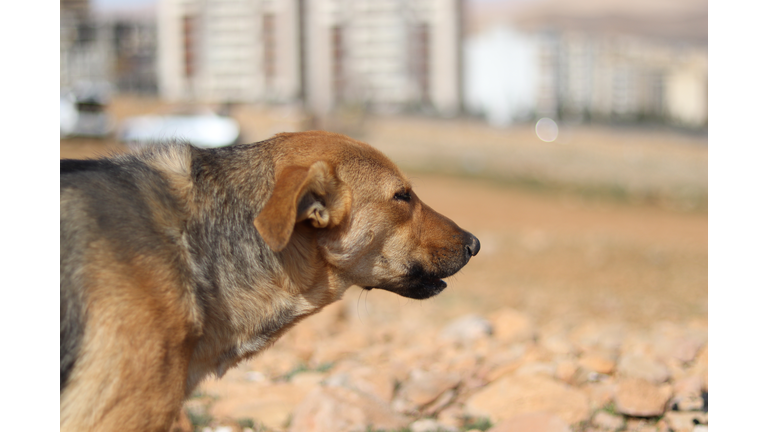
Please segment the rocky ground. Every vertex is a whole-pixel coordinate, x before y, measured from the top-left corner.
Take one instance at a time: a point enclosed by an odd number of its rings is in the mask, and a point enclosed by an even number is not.
[[[707,322],[693,320],[683,323],[659,322],[643,329],[589,320],[572,327],[554,323],[538,324],[526,313],[506,306],[486,315],[468,314],[438,326],[415,307],[391,317],[367,314],[365,300],[349,294],[345,299],[299,325],[263,355],[227,373],[221,380],[207,380],[188,403],[176,430],[247,431],[335,432],[346,431],[465,431],[469,430],[512,431],[705,431],[707,427]]]
[[[655,132],[649,135],[574,129],[568,143],[540,145],[527,139],[525,130],[498,131],[473,124],[393,119],[368,120],[361,137],[382,149],[407,168],[419,197],[479,237],[483,248],[459,274],[449,279],[447,291],[428,301],[407,300],[387,292],[350,289],[344,299],[296,326],[270,350],[228,372],[222,379],[207,379],[184,407],[175,431],[331,431],[586,431],[703,431],[707,429],[708,356],[708,218],[706,212],[706,138]],[[238,112],[248,142],[264,138],[280,130],[298,129],[303,122],[291,112],[268,112],[251,107]],[[537,173],[565,184],[596,185],[617,185],[651,199],[624,199],[567,188],[537,188],[512,179],[516,173]],[[84,157],[125,150],[113,140],[61,140],[60,157]],[[118,118],[155,110],[156,101],[116,100],[113,114]],[[453,166],[460,176],[435,175],[440,171],[419,161],[436,160],[425,156],[425,147],[441,157],[442,165]]]

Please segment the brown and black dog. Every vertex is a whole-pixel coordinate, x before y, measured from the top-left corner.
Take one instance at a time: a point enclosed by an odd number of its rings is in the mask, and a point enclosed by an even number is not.
[[[457,273],[481,248],[478,239],[420,201],[405,176],[389,159],[372,147],[339,134],[317,131],[281,134],[260,143],[205,150],[177,142],[103,160],[61,160],[60,356],[61,360],[60,409],[62,431],[167,431],[183,402],[201,380],[212,373],[222,376],[227,369],[268,347],[298,321],[340,298],[350,285],[388,290],[408,298],[425,299],[440,293],[447,285],[442,279]]]

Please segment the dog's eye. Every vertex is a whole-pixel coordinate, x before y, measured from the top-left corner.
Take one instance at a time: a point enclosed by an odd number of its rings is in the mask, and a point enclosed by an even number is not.
[[[394,194],[394,199],[399,201],[410,202],[411,198],[410,192],[408,191],[402,191],[404,192],[399,192]]]

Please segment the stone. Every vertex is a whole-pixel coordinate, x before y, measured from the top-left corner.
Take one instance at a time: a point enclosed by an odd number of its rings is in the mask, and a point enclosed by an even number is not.
[[[557,416],[553,414],[543,413],[527,413],[513,416],[499,423],[487,431],[490,432],[571,432],[571,429],[567,423]]]
[[[466,344],[470,343],[478,339],[486,337],[493,333],[493,328],[491,322],[481,316],[472,314],[461,317],[451,322],[445,326],[440,334],[440,339],[447,341]]]
[[[700,396],[691,396],[687,397],[673,397],[672,402],[673,409],[680,411],[699,411],[703,410],[704,404],[704,399]]]
[[[229,418],[233,419],[250,418],[272,429],[279,429],[284,427],[296,407],[310,391],[311,387],[302,387],[288,383],[280,383],[260,386],[247,382],[242,383],[229,383],[225,386],[220,385],[209,391],[217,397],[212,402],[209,412],[215,418]]]
[[[441,394],[435,401],[424,408],[423,414],[427,416],[433,416],[448,406],[456,397],[457,393],[455,389],[450,389]]]
[[[572,384],[577,371],[577,366],[575,362],[568,360],[557,362],[556,366],[554,376],[558,379],[567,383]]]
[[[656,351],[660,357],[667,358],[671,358],[679,361],[683,363],[688,363],[694,360],[699,351],[706,342],[700,338],[688,336],[689,337],[678,337],[673,339],[665,340],[658,344]]]
[[[408,380],[401,386],[398,397],[420,408],[435,401],[442,394],[447,391],[456,387],[461,381],[461,376],[456,373],[438,373],[425,371],[417,369],[411,372]]]
[[[408,425],[408,419],[397,413],[378,399],[355,390],[339,386],[325,386],[316,388],[299,404],[294,412],[289,432],[359,432],[369,429],[399,429]]]
[[[394,377],[389,373],[387,369],[378,370],[365,366],[360,366],[345,372],[340,372],[329,377],[327,381],[328,385],[335,385],[342,386],[354,389],[378,398],[384,403],[388,403],[392,400],[394,391],[395,381]]]
[[[321,344],[317,344],[309,363],[315,366],[336,362],[346,357],[357,353],[365,348],[369,345],[368,335],[361,331],[349,330],[339,334]]]
[[[629,432],[659,432],[657,427],[645,420],[641,419],[632,418],[627,420],[625,430]]]
[[[459,432],[458,428],[446,425],[444,425],[433,419],[423,419],[412,422],[409,428],[411,432]]]
[[[708,346],[705,345],[702,349],[698,354],[691,369],[691,373],[701,379],[701,386],[703,391],[708,391]]]
[[[556,365],[551,363],[543,362],[528,362],[521,365],[514,373],[516,375],[538,375],[548,377],[555,377],[556,369]]]
[[[681,379],[676,381],[673,385],[674,394],[680,397],[697,396],[701,394],[702,388],[702,381],[700,377],[695,375],[693,375]]]
[[[608,355],[598,352],[589,352],[581,356],[578,361],[579,366],[584,369],[601,374],[611,374],[614,370],[616,366],[616,362]]]
[[[667,385],[658,385],[646,380],[638,378],[627,378],[619,381],[616,391],[615,398],[616,407],[617,411],[623,414],[638,417],[651,417],[661,415],[664,413],[667,402],[670,399],[672,391],[671,386]]]
[[[576,354],[577,350],[573,343],[572,343],[563,335],[556,334],[554,335],[548,335],[540,340],[540,345],[545,349],[556,355],[569,355]]]
[[[437,416],[437,420],[442,424],[448,426],[459,428],[463,425],[464,421],[464,417],[461,408],[454,406],[450,406],[445,409],[439,412]]]
[[[664,420],[674,432],[693,432],[694,427],[698,424],[708,424],[708,416],[706,413],[698,412],[684,412],[668,411],[663,418]]]
[[[510,308],[504,308],[493,313],[490,317],[490,321],[492,325],[494,338],[505,343],[511,343],[528,341],[533,339],[535,335],[534,328],[530,318],[525,314]]]
[[[599,382],[595,383],[590,383],[583,386],[582,388],[586,393],[589,399],[591,408],[596,409],[604,407],[609,403],[614,400],[616,389],[616,384],[611,382]]]
[[[607,352],[616,352],[622,345],[627,338],[627,331],[621,323],[601,323],[594,321],[586,321],[570,333],[570,339],[576,346],[580,350],[584,352],[597,349]]]
[[[520,414],[535,412],[544,412],[557,415],[569,424],[573,424],[587,419],[589,415],[589,405],[587,396],[581,390],[570,387],[553,379],[539,376],[528,376],[506,375],[470,396],[465,403],[465,412],[472,417],[488,417],[495,423]]]
[[[617,366],[617,372],[624,377],[640,378],[655,383],[664,383],[670,378],[670,374],[666,366],[662,363],[642,354],[634,354],[623,355]]]
[[[604,430],[611,431],[616,431],[621,429],[624,425],[624,418],[620,416],[614,415],[604,411],[598,411],[592,419],[592,424],[597,427]]]

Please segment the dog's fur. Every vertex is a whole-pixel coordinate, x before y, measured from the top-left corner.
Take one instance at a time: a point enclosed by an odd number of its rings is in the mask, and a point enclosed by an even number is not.
[[[60,355],[61,359],[60,405],[61,431],[166,431],[183,402],[201,380],[213,372],[219,376],[239,362],[265,349],[298,321],[339,298],[350,285],[388,290],[407,297],[421,299],[438,294],[447,285],[441,279],[458,272],[479,249],[479,240],[421,202],[400,170],[387,157],[368,145],[337,134],[319,131],[281,134],[260,143],[204,150],[184,144],[170,144],[107,159],[61,161]]]

